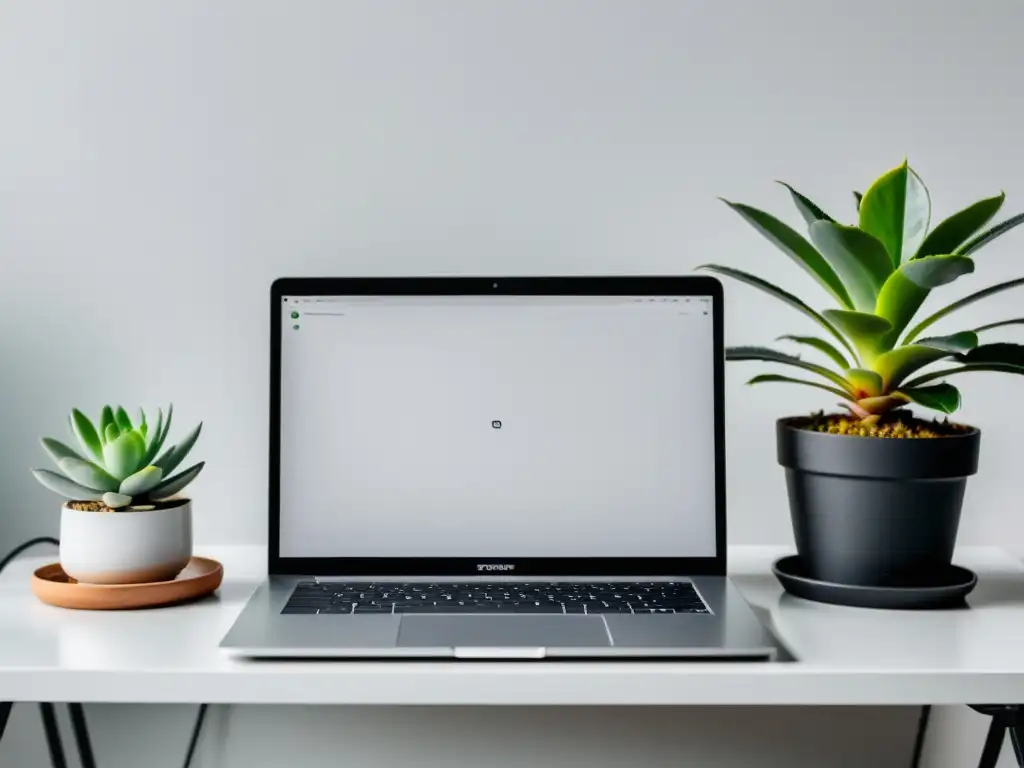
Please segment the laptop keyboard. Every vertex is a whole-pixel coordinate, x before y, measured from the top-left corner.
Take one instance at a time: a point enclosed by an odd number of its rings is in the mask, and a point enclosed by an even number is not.
[[[533,614],[601,614],[616,613],[639,614],[711,614],[709,609],[690,582],[507,583],[496,583],[300,582],[281,612],[285,614],[375,614],[438,613],[477,614],[500,613]]]

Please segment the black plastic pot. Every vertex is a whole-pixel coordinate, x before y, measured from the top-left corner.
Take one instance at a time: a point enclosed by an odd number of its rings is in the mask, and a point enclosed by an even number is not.
[[[949,569],[955,544],[967,477],[977,472],[980,432],[972,427],[952,436],[926,439],[892,439],[828,434],[797,428],[804,419],[780,419],[777,423],[778,462],[785,468],[796,546],[807,573],[816,579],[838,583],[879,586],[903,586],[928,584],[931,577]]]

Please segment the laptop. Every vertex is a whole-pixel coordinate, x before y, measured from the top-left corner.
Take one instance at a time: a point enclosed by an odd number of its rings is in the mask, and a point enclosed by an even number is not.
[[[727,576],[723,406],[723,303],[720,283],[709,277],[468,277],[464,278],[286,278],[274,282],[271,293],[269,489],[269,577],[254,593],[220,645],[233,654],[252,657],[527,659],[576,658],[697,658],[772,659],[775,643]]]

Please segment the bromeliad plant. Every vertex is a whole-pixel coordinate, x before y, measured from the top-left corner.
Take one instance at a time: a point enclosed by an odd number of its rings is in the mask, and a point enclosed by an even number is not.
[[[82,454],[55,438],[42,437],[42,445],[61,471],[34,469],[33,473],[37,480],[49,489],[75,502],[103,502],[96,508],[144,510],[153,508],[155,503],[169,498],[180,492],[197,477],[205,463],[200,462],[177,474],[172,474],[190,452],[201,431],[201,422],[180,442],[161,452],[172,422],[173,405],[169,406],[165,419],[162,409],[158,409],[156,423],[150,427],[144,410],[140,409],[137,424],[133,425],[124,407],[106,405],[103,409],[97,426],[81,411],[74,409],[69,418],[69,425],[82,447]]]
[[[979,200],[931,228],[931,199],[921,178],[905,163],[879,177],[863,195],[855,193],[859,220],[853,227],[836,221],[806,197],[784,183],[809,229],[809,241],[774,216],[741,203],[724,202],[807,272],[832,296],[838,306],[818,312],[798,297],[757,276],[733,268],[711,264],[700,268],[733,278],[768,293],[811,318],[832,338],[796,335],[779,337],[822,353],[832,365],[821,365],[765,347],[738,347],[727,349],[727,360],[779,363],[815,375],[816,381],[776,374],[758,374],[749,384],[782,382],[813,386],[837,396],[852,415],[848,421],[877,434],[880,418],[893,423],[909,403],[951,414],[961,405],[960,391],[944,379],[967,372],[988,371],[1024,374],[1024,344],[980,343],[979,336],[997,327],[1024,324],[1024,317],[1000,321],[942,336],[923,336],[933,324],[960,309],[992,295],[1024,284],[1024,277],[990,286],[949,304],[907,328],[931,291],[975,271],[974,257],[981,248],[1024,221],[1024,213],[985,228],[1001,208],[1005,194]],[[951,364],[937,370],[920,370],[939,362]]]

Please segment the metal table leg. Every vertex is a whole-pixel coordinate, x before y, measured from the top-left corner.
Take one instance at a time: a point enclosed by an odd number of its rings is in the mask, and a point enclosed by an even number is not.
[[[39,705],[51,761],[52,768],[68,768],[53,704],[49,702],[41,702]]]
[[[96,764],[85,718],[84,709],[81,703],[68,703],[70,716],[78,751],[81,768],[96,768]]]
[[[11,702],[0,702],[0,740],[2,740],[13,705]]]
[[[992,718],[982,752],[979,768],[996,768],[1003,743],[1008,732],[1018,765],[1024,768],[1024,705],[971,705],[971,708]]]

